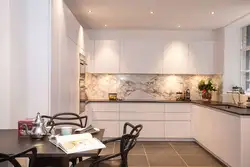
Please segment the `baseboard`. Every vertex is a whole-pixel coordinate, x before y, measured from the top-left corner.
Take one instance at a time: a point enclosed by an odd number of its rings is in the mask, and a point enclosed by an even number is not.
[[[139,138],[138,141],[196,141],[192,138]]]
[[[220,162],[222,164],[228,167],[232,167],[231,166],[220,158],[207,148],[195,139],[194,140],[195,142],[207,152]]]

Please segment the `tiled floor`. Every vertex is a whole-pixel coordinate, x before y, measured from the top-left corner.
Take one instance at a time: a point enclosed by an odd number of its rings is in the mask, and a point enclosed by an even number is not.
[[[130,151],[128,159],[129,163],[129,167],[226,167],[221,164],[202,148],[194,142],[137,142],[136,146]],[[114,143],[109,145],[108,143],[107,148],[102,151],[101,154],[111,154],[115,153],[119,151],[119,143]],[[105,162],[105,167],[120,167],[115,161]],[[22,164],[26,164],[24,160],[21,160]]]
[[[128,160],[129,162],[129,167],[225,167],[221,164],[202,148],[194,142],[138,142],[137,144],[129,154]],[[107,148],[103,150],[101,154],[109,154],[114,153],[119,151],[119,143],[114,143],[116,144],[111,144],[107,145]],[[110,166],[118,166],[115,164]]]

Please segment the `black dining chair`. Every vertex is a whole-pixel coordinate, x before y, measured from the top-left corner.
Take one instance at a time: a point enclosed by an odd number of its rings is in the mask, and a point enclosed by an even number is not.
[[[36,160],[37,155],[37,151],[36,147],[32,147],[32,148],[26,150],[20,153],[18,153],[14,155],[9,155],[2,153],[0,153],[0,165],[1,167],[1,163],[5,163],[9,162],[10,163],[15,167],[22,167],[18,161],[16,159],[20,157],[27,157],[25,156],[29,157],[29,167],[35,167],[34,164]],[[31,153],[32,154],[27,154],[27,153]]]
[[[47,125],[52,127],[51,128],[49,132],[51,132],[51,130],[57,126],[65,125],[74,126],[78,128],[85,128],[87,124],[88,118],[87,116],[81,116],[75,113],[58,113],[60,114],[56,114],[53,116],[49,116],[43,115],[42,118],[44,118],[48,120],[48,121]]]
[[[87,116],[81,116],[75,113],[58,113],[60,114],[56,114],[53,116],[49,116],[43,115],[42,118],[47,119],[47,126],[51,126],[49,133],[51,133],[52,129],[58,127],[56,126],[61,126],[65,125],[69,126],[73,126],[77,128],[85,128],[87,124],[88,118]],[[58,162],[59,160],[55,158],[40,158],[37,160],[42,161],[46,164],[41,166],[41,163],[39,163],[41,167],[47,166],[49,165],[53,167],[58,167],[55,165],[57,160]],[[76,158],[70,158],[70,162],[73,164],[70,166],[74,167],[76,165],[77,161],[77,160],[82,161],[82,157],[78,157]]]
[[[96,167],[94,166],[102,167],[106,167],[113,166],[106,163],[103,161],[107,161],[117,157],[120,157],[120,159],[116,159],[117,162],[115,163],[116,165],[118,164],[122,167],[128,167],[128,154],[131,149],[135,146],[138,138],[143,127],[141,124],[135,126],[128,122],[124,124],[123,133],[122,137],[115,138],[103,141],[104,145],[105,144],[112,142],[120,142],[120,152],[113,154],[109,155],[105,155],[91,158],[81,162],[76,165],[76,167]],[[129,133],[127,131],[128,129],[126,128],[130,127],[131,129]]]

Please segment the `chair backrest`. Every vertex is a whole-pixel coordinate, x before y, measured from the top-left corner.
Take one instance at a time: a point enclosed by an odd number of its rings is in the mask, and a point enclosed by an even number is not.
[[[75,126],[81,128],[82,128],[86,127],[88,118],[87,116],[79,116],[78,114],[74,113],[60,113],[53,116],[47,116],[43,115],[42,118],[46,118],[50,120],[49,121],[47,124],[49,126],[51,126],[50,132],[51,131],[53,127],[63,125],[68,125]]]
[[[29,167],[33,167],[35,161],[37,156],[37,151],[36,147],[32,147],[32,148],[26,150],[20,153],[13,155],[9,155],[2,153],[0,153],[0,164],[4,162],[9,162],[15,167],[22,167],[16,159],[16,158],[20,157],[24,157],[24,155],[28,156],[30,158]],[[28,153],[31,152],[31,154],[27,155],[26,154]]]
[[[143,127],[141,124],[135,126],[130,123],[126,122],[124,125],[123,132],[123,134],[120,145],[120,150],[122,154],[127,154],[136,144],[138,138]],[[128,126],[131,129],[129,133],[128,131]]]

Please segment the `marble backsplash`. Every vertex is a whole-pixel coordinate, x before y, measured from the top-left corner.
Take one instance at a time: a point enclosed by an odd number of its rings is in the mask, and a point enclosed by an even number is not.
[[[222,75],[176,75],[154,74],[100,74],[88,73],[83,76],[85,79],[85,88],[85,92],[82,92],[85,99],[95,99],[97,100],[108,99],[108,93],[118,93],[118,98],[123,99],[162,100],[176,100],[176,92],[180,91],[182,92],[188,88],[190,89],[191,95],[191,100],[198,100],[202,98],[198,89],[198,84],[201,79],[207,80],[208,78],[212,78],[214,84],[219,91],[213,93],[213,99],[219,100],[222,89]]]

